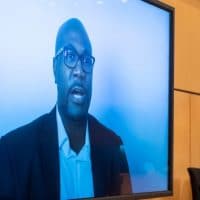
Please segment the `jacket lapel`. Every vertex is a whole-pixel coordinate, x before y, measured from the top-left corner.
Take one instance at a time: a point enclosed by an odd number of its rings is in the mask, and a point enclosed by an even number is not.
[[[59,200],[60,198],[60,187],[59,166],[59,160],[58,139],[57,132],[56,113],[56,109],[54,108],[46,117],[42,125],[42,130],[40,133],[40,150],[39,148],[41,158],[42,166],[42,170],[44,177],[44,182],[45,182],[48,199],[52,199]]]
[[[102,174],[102,172],[104,168],[104,164],[105,164],[102,160],[103,155],[102,154],[103,150],[102,152],[103,145],[99,145],[99,134],[98,125],[95,119],[90,115],[89,116],[89,121],[88,119],[89,130],[91,155],[92,167],[93,181],[94,189],[94,193],[95,197],[99,197],[104,195],[105,194],[105,190],[104,186],[105,186],[104,174]]]

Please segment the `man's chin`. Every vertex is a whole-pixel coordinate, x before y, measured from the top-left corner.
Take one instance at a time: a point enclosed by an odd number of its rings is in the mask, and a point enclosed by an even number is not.
[[[83,113],[79,114],[73,114],[75,113],[68,115],[69,118],[74,121],[81,121],[86,119],[88,114],[88,113],[81,114]]]
[[[85,104],[86,105],[81,105],[81,106],[77,104],[72,103],[61,107],[60,107],[61,109],[60,110],[62,114],[63,114],[66,119],[78,121],[86,119],[88,115],[88,110],[89,106]]]
[[[77,121],[84,120],[86,119],[88,114],[88,110],[76,109],[72,109],[74,110],[70,110],[66,113],[66,117],[72,120]]]

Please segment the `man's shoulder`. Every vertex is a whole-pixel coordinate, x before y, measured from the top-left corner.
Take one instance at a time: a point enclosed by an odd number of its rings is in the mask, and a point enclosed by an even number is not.
[[[49,114],[45,114],[37,118],[31,122],[15,129],[9,132],[3,136],[2,136],[1,140],[7,144],[8,145],[21,145],[34,143],[34,139],[36,138],[39,133],[41,128],[43,127],[43,123],[44,123],[48,115]]]
[[[122,141],[120,137],[112,130],[104,125],[98,120],[93,116],[91,115],[89,115],[89,128],[91,132],[91,135],[96,142],[100,142],[100,141],[106,144],[115,145],[122,145]]]

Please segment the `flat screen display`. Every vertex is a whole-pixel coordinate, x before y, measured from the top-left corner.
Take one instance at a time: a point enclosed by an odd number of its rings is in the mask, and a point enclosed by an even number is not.
[[[14,1],[9,0],[1,2],[0,11],[1,15],[0,20],[1,29],[0,46],[0,65],[1,69],[0,82],[1,97],[0,102],[0,137],[5,134],[32,121],[42,115],[51,111],[57,101],[57,90],[54,77],[53,66],[53,58],[55,54],[55,42],[58,29],[65,21],[71,18],[78,18],[84,26],[90,39],[92,47],[92,54],[96,59],[93,67],[92,94],[89,112],[100,122],[121,138],[128,165],[131,184],[131,194],[139,195],[160,194],[171,191],[172,158],[171,152],[172,124],[173,50],[173,34],[172,30],[173,16],[173,9],[155,1],[129,0],[41,0],[22,0]]]

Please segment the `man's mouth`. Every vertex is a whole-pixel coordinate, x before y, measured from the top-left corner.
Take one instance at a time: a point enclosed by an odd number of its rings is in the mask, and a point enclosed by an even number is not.
[[[73,102],[79,104],[83,104],[85,100],[86,96],[86,93],[84,88],[80,86],[75,86],[73,87],[72,88],[70,94],[71,94],[72,100]]]

